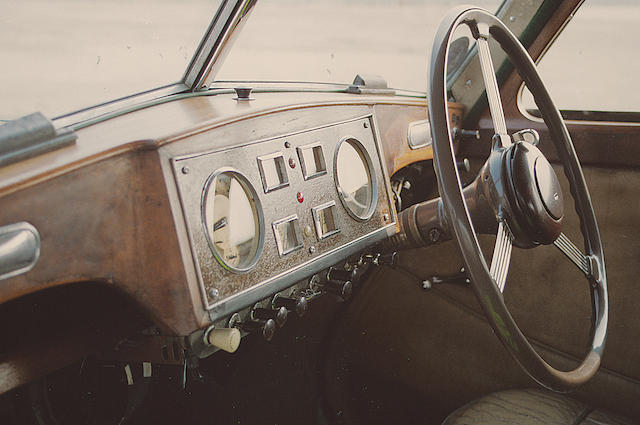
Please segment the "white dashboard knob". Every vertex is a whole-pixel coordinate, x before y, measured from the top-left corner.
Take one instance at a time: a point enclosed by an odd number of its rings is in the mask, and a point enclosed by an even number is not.
[[[223,328],[219,329],[212,329],[207,332],[205,339],[207,344],[221,349],[230,353],[232,353],[236,351],[241,341],[241,332],[236,328]]]

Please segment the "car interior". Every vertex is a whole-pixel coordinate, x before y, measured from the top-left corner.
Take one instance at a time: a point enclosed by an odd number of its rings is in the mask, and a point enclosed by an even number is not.
[[[640,218],[635,187],[640,184],[640,112],[557,107],[537,64],[590,1],[504,1],[496,11],[472,6],[454,6],[440,21],[429,55],[427,94],[391,88],[383,76],[362,72],[350,84],[216,80],[216,72],[257,5],[255,0],[222,0],[181,82],[53,118],[38,112],[0,124],[0,397],[1,424],[625,424],[640,423],[640,322],[636,305]]]

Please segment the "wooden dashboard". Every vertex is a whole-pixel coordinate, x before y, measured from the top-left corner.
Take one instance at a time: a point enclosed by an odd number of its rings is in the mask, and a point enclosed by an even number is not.
[[[371,149],[377,145],[377,176],[381,203],[373,216],[392,225],[395,212],[388,179],[393,173],[413,162],[432,159],[431,146],[411,150],[406,142],[409,122],[424,120],[427,116],[424,100],[385,96],[378,97],[320,93],[280,94],[259,93],[251,102],[238,102],[230,95],[204,96],[170,102],[124,115],[77,131],[78,141],[73,145],[0,169],[0,226],[25,221],[38,229],[41,240],[40,258],[32,271],[0,282],[0,311],[5,303],[51,288],[73,285],[97,285],[112,289],[132,301],[166,335],[187,336],[219,319],[206,302],[193,237],[187,204],[180,196],[189,186],[178,177],[175,158],[194,158],[206,152],[224,152],[234,148],[235,155],[256,141],[277,140],[277,144],[284,143],[283,135],[304,134],[310,130],[352,121],[353,129],[344,129],[347,136],[368,121],[374,127],[357,138],[371,137]],[[5,378],[0,393],[30,379],[30,363],[9,345],[1,354],[0,376]],[[453,125],[459,122],[462,112],[460,105],[452,104],[450,108]],[[251,154],[246,160],[253,164],[265,152]],[[316,133],[308,133],[304,143],[314,143]],[[216,156],[216,166],[223,166],[225,155]],[[341,246],[348,236],[361,237],[345,229]],[[275,275],[287,274],[286,267],[274,269]],[[325,154],[328,169],[331,159],[328,149]],[[203,189],[198,186],[193,191],[199,196]],[[239,293],[250,287],[250,283],[239,288]],[[328,252],[336,248],[328,245],[324,249]],[[316,185],[313,190],[317,192],[323,185]],[[233,312],[227,308],[223,315]]]

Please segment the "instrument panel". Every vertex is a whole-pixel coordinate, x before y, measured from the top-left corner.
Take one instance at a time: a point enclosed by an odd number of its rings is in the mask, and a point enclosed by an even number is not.
[[[204,304],[215,320],[285,288],[395,233],[395,212],[392,206],[387,175],[375,128],[373,114],[362,117],[263,140],[249,141],[232,147],[173,158],[172,165],[184,214]]]

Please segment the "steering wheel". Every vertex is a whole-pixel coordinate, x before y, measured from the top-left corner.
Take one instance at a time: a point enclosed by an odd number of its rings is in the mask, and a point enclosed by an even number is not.
[[[527,51],[509,29],[497,18],[482,8],[456,8],[444,18],[437,31],[432,52],[429,80],[428,106],[433,142],[435,167],[440,188],[443,219],[452,237],[458,244],[476,295],[489,323],[505,347],[528,374],[543,386],[556,391],[566,391],[589,380],[599,367],[605,344],[608,318],[608,298],[606,272],[600,235],[588,190],[571,138],[558,110],[553,103]],[[571,371],[561,371],[549,365],[535,350],[520,330],[504,303],[503,293],[513,245],[522,248],[533,248],[543,244],[553,244],[583,272],[590,285],[592,297],[592,322],[590,350],[578,367]],[[467,25],[476,42],[495,134],[490,155],[473,183],[463,190],[457,169],[447,104],[446,66],[449,48],[454,32],[461,25]],[[508,133],[488,43],[490,37],[500,45],[524,80],[535,99],[555,145],[571,188],[584,239],[585,255],[562,231],[563,218],[563,195],[555,172],[535,143],[512,139]],[[490,267],[485,260],[477,238],[479,233],[496,234],[496,242]]]

